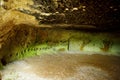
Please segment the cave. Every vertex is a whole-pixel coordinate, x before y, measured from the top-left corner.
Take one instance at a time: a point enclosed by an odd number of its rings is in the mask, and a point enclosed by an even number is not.
[[[120,15],[120,1],[118,0],[61,0],[0,0],[0,80],[120,80]]]

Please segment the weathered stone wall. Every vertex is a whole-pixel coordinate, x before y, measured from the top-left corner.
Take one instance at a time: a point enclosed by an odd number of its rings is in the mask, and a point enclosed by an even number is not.
[[[38,26],[34,26],[25,24],[20,24],[18,25],[12,25],[13,27],[6,35],[0,36],[3,38],[7,37],[6,38],[3,42],[3,45],[1,46],[0,53],[1,57],[0,58],[2,63],[6,63],[17,59],[21,59],[25,57],[31,57],[29,56],[39,55],[45,53],[56,53],[61,52],[76,53],[89,54],[96,54],[115,55],[120,55],[120,36],[119,32],[95,32],[76,30],[70,30],[53,28],[47,28]]]
[[[118,55],[120,54],[120,33],[115,31],[119,31],[119,26],[115,26],[120,22],[119,16],[118,18],[119,11],[118,6],[119,8],[119,0],[117,5],[115,1],[115,3],[110,3],[114,1],[110,0],[108,3],[103,1],[101,2],[95,1],[91,1],[87,4],[88,1],[81,1],[75,0],[75,4],[73,0],[65,0],[67,1],[59,0],[61,1],[55,0],[49,0],[51,1],[43,0],[40,1],[36,0],[3,0],[5,1],[1,0],[3,4],[0,4],[0,59],[2,63],[2,64],[6,64],[8,62],[18,59],[35,55],[39,55],[42,53],[47,53],[68,52],[84,52],[88,54],[93,54],[93,51],[96,55],[98,53]],[[90,29],[97,29],[98,31],[94,32],[93,30],[93,32],[78,30],[77,29],[81,29],[82,28],[78,25],[76,26],[78,27],[73,27],[77,24],[86,24],[83,28]],[[115,28],[114,32],[99,32],[100,29],[101,30],[110,30]],[[71,24],[74,26],[69,26],[66,29],[65,25]],[[96,24],[97,26],[91,27],[88,26],[88,24],[94,25]],[[61,24],[56,26],[52,25],[58,23],[63,23]],[[50,25],[41,25],[41,23],[48,24]],[[96,4],[101,4],[101,6],[97,6]],[[39,21],[40,25],[37,25]],[[72,29],[76,29],[77,30],[69,30]],[[39,2],[38,4],[35,2]],[[71,7],[69,6],[72,5]],[[63,29],[60,28],[65,28]]]

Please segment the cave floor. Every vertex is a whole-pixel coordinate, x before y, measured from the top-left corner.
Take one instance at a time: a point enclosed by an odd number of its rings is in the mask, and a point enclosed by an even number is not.
[[[29,58],[23,60],[15,61],[6,65],[2,71],[1,69],[2,80],[120,80],[120,57],[114,56],[100,55],[94,54],[94,55],[76,54],[44,54],[46,55],[37,56]]]

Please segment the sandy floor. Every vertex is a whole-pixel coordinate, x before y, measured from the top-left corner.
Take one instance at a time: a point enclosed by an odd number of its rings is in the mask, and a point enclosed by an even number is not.
[[[89,55],[71,54],[55,54],[53,55],[46,55],[38,56],[26,59],[20,61],[16,61],[7,65],[1,72],[2,72],[2,80],[120,80],[120,57],[100,55]]]

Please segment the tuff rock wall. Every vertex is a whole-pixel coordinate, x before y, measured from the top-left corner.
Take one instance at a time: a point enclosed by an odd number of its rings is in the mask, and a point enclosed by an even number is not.
[[[85,54],[92,54],[119,55],[120,53],[120,37],[119,26],[116,25],[119,23],[119,16],[118,18],[119,11],[118,6],[119,8],[119,1],[114,2],[111,0],[107,2],[101,1],[80,1],[76,0],[76,1],[69,0],[63,1],[65,0],[56,1],[58,0],[49,0],[51,1],[44,0],[38,1],[40,0],[23,0],[0,0],[0,55],[1,65],[12,61],[17,59],[21,59],[25,57],[31,57],[29,56],[39,55],[43,53],[59,53],[57,52],[79,53],[81,52]],[[96,7],[96,4],[101,4],[101,7],[100,5]]]
[[[5,35],[1,35],[1,43],[0,54],[0,58],[2,63],[5,64],[9,62],[17,59],[21,59],[27,57],[38,55],[45,53],[49,54],[50,53],[66,53],[64,52],[71,53],[90,54],[95,54],[114,55],[120,55],[120,49],[119,51],[120,45],[120,34],[117,33],[119,32],[95,32],[87,31],[81,30],[83,31],[77,30],[66,29],[54,28],[49,28],[44,25],[45,27],[38,26],[26,24],[21,24],[17,25],[10,25],[8,26],[13,28],[12,29],[8,31]],[[50,26],[52,27],[52,25]]]

